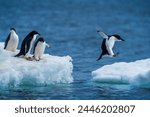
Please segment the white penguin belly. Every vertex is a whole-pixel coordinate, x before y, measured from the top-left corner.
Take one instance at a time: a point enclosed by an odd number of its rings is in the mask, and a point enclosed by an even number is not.
[[[111,57],[112,55],[113,57],[114,53],[112,49],[114,45],[114,43],[113,43],[108,40],[106,40],[106,47],[108,52]]]
[[[10,38],[7,44],[6,50],[10,51],[14,51],[12,52],[16,51],[18,44],[18,40],[19,42],[18,36],[15,34],[11,34]]]
[[[34,56],[36,60],[40,60],[44,53],[45,49],[45,41],[44,43],[42,42],[38,42],[37,46],[35,48]]]
[[[114,39],[109,39],[108,42],[110,48],[112,49],[114,47],[115,41]]]
[[[28,51],[25,56],[27,57],[27,58],[32,56],[31,53],[31,51],[33,48],[37,35],[34,35],[32,41],[31,39],[30,47]]]

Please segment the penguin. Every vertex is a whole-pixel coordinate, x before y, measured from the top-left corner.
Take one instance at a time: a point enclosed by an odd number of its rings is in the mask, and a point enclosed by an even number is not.
[[[114,45],[116,41],[126,41],[123,39],[122,38],[120,35],[115,34],[111,35],[107,35],[103,32],[101,32],[98,30],[97,32],[101,35],[103,39],[101,47],[102,52],[97,60],[97,61],[101,59],[102,57],[106,55],[106,56],[115,57],[119,54],[117,53],[115,54],[112,49],[113,49]]]
[[[22,56],[27,57],[25,58],[31,57],[31,51],[34,45],[36,39],[38,35],[41,35],[36,31],[31,31],[24,39],[21,45],[21,47],[20,52],[16,55],[15,56],[15,57],[19,57]]]
[[[45,41],[43,37],[42,37],[38,38],[38,39],[35,44],[34,47],[33,53],[34,55],[35,60],[38,61],[42,58],[43,55],[45,50],[45,47],[49,47],[49,46]]]
[[[10,51],[15,52],[18,46],[19,39],[17,34],[15,28],[10,28],[10,32],[5,42],[4,49]]]

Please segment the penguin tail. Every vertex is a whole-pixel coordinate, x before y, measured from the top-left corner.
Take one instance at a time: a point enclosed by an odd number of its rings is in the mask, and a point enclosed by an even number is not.
[[[100,57],[95,61],[99,61],[102,57]]]
[[[18,57],[22,55],[20,52],[18,54],[13,57]]]
[[[6,49],[6,45],[5,44],[4,49]]]

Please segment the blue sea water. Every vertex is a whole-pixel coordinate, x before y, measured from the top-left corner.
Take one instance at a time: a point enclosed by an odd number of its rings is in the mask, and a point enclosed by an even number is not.
[[[0,99],[69,99],[150,99],[150,89],[143,88],[134,86],[130,86],[129,84],[117,84],[105,83],[93,82],[92,79],[91,72],[105,65],[111,64],[115,62],[129,62],[137,60],[142,59],[150,58],[150,11],[150,1],[148,0],[143,1],[141,0],[94,0],[32,0],[28,1],[24,0],[0,0],[0,41],[4,41],[8,33],[10,27],[15,27],[18,33],[21,41],[27,35],[26,34],[32,30],[36,30],[42,34],[45,38],[47,42],[51,45],[51,48],[46,49],[46,53],[59,56],[70,55],[73,59],[73,63],[74,67],[73,74],[74,82],[70,84],[55,84],[48,86],[42,86],[24,85],[16,87],[0,87]],[[118,57],[114,58],[105,58],[97,62],[96,60],[99,55],[100,51],[100,45],[102,41],[101,37],[97,35],[96,30],[100,29],[104,31],[108,34],[112,34],[116,33],[121,35],[126,41],[125,43],[118,42],[114,50],[120,53]],[[19,48],[21,43],[20,41]]]

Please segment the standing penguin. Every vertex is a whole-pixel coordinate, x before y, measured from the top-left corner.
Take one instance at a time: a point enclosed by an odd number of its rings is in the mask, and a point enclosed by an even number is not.
[[[19,39],[17,34],[15,28],[11,28],[10,31],[10,32],[5,42],[4,49],[6,49],[6,50],[15,52],[18,46]]]
[[[45,39],[41,37],[39,38],[38,39],[35,44],[34,47],[34,52],[33,50],[35,60],[38,61],[41,59],[44,53],[46,45],[48,47],[50,46],[43,40]]]
[[[97,60],[98,61],[99,60],[105,55],[113,57],[114,57],[118,54],[114,54],[113,50],[112,50],[114,46],[116,40],[117,41],[124,41],[124,39],[123,39],[118,35],[117,34],[111,35],[106,35],[104,32],[96,31],[102,36],[103,40],[101,47],[102,52]]]
[[[35,41],[38,35],[40,35],[37,31],[33,31],[31,32],[26,36],[21,45],[21,47],[20,51],[15,57],[25,56],[26,58],[30,57],[30,53],[32,48],[33,48]]]

